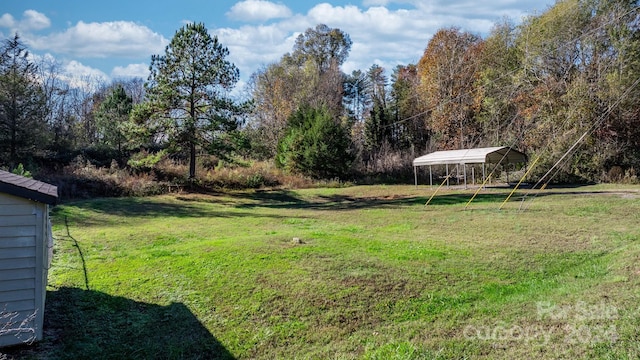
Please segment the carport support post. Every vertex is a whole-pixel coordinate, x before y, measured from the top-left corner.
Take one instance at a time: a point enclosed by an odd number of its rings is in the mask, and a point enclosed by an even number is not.
[[[472,171],[472,185],[475,185],[476,184],[475,177],[475,164],[473,164],[471,169]]]
[[[463,169],[464,183],[465,191],[467,188],[467,169],[466,164],[467,163],[463,164]]]
[[[416,189],[418,187],[417,172],[417,168],[416,166],[412,167],[414,168],[414,173],[415,185]]]
[[[482,184],[484,185],[486,182],[485,167],[485,163],[482,163]]]
[[[429,165],[429,170],[430,184],[431,188],[433,185],[432,169],[432,165]]]
[[[449,168],[448,164],[445,164],[446,168],[446,177],[447,187],[451,186],[450,185],[449,180]]]

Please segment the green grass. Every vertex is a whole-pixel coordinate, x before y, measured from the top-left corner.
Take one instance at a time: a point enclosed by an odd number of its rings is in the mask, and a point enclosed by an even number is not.
[[[529,199],[521,212],[521,191],[499,212],[498,208],[509,193],[507,189],[487,189],[464,211],[472,191],[443,190],[425,207],[433,189],[409,186],[371,186],[330,189],[104,199],[68,203],[54,208],[55,255],[50,274],[44,341],[20,353],[34,358],[263,359],[351,359],[574,358],[631,359],[640,356],[637,336],[639,325],[640,188],[604,186],[546,190]],[[84,277],[82,260],[66,233],[65,220],[83,252],[88,278]],[[291,242],[297,236],[303,243]]]

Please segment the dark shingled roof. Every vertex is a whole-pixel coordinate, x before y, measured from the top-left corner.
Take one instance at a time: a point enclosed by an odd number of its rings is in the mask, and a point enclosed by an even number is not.
[[[56,203],[58,196],[57,191],[57,187],[53,185],[0,170],[0,191],[9,194],[52,205]]]

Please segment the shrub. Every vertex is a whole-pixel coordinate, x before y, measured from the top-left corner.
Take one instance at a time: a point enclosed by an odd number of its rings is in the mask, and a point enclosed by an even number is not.
[[[33,177],[32,176],[31,172],[30,172],[23,167],[25,166],[21,163],[17,164],[19,165],[11,172],[14,174],[29,178]]]
[[[131,158],[127,161],[127,165],[136,170],[148,171],[154,168],[162,159],[166,157],[166,150],[162,150],[154,154],[144,150],[131,156]]]
[[[298,173],[316,178],[325,179],[337,177],[343,177],[348,174],[354,157],[350,152],[350,140],[348,132],[343,125],[333,118],[328,110],[324,107],[320,108],[302,107],[289,118],[284,138],[279,141],[276,158],[276,165],[289,173]]]

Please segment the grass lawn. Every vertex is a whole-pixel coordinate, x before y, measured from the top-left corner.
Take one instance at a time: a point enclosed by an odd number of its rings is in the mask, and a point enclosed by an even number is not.
[[[428,187],[398,186],[357,186],[349,188],[229,193],[208,195],[190,194],[144,198],[101,199],[66,203],[53,209],[55,253],[49,277],[44,341],[27,348],[9,349],[8,356],[55,359],[468,359],[571,358],[634,359],[640,356],[640,187],[596,186],[545,190],[527,198],[526,211],[521,211],[521,190],[499,211],[509,189],[485,189],[465,211],[472,190],[443,190],[425,207],[433,189]],[[83,263],[73,238],[82,250]]]

